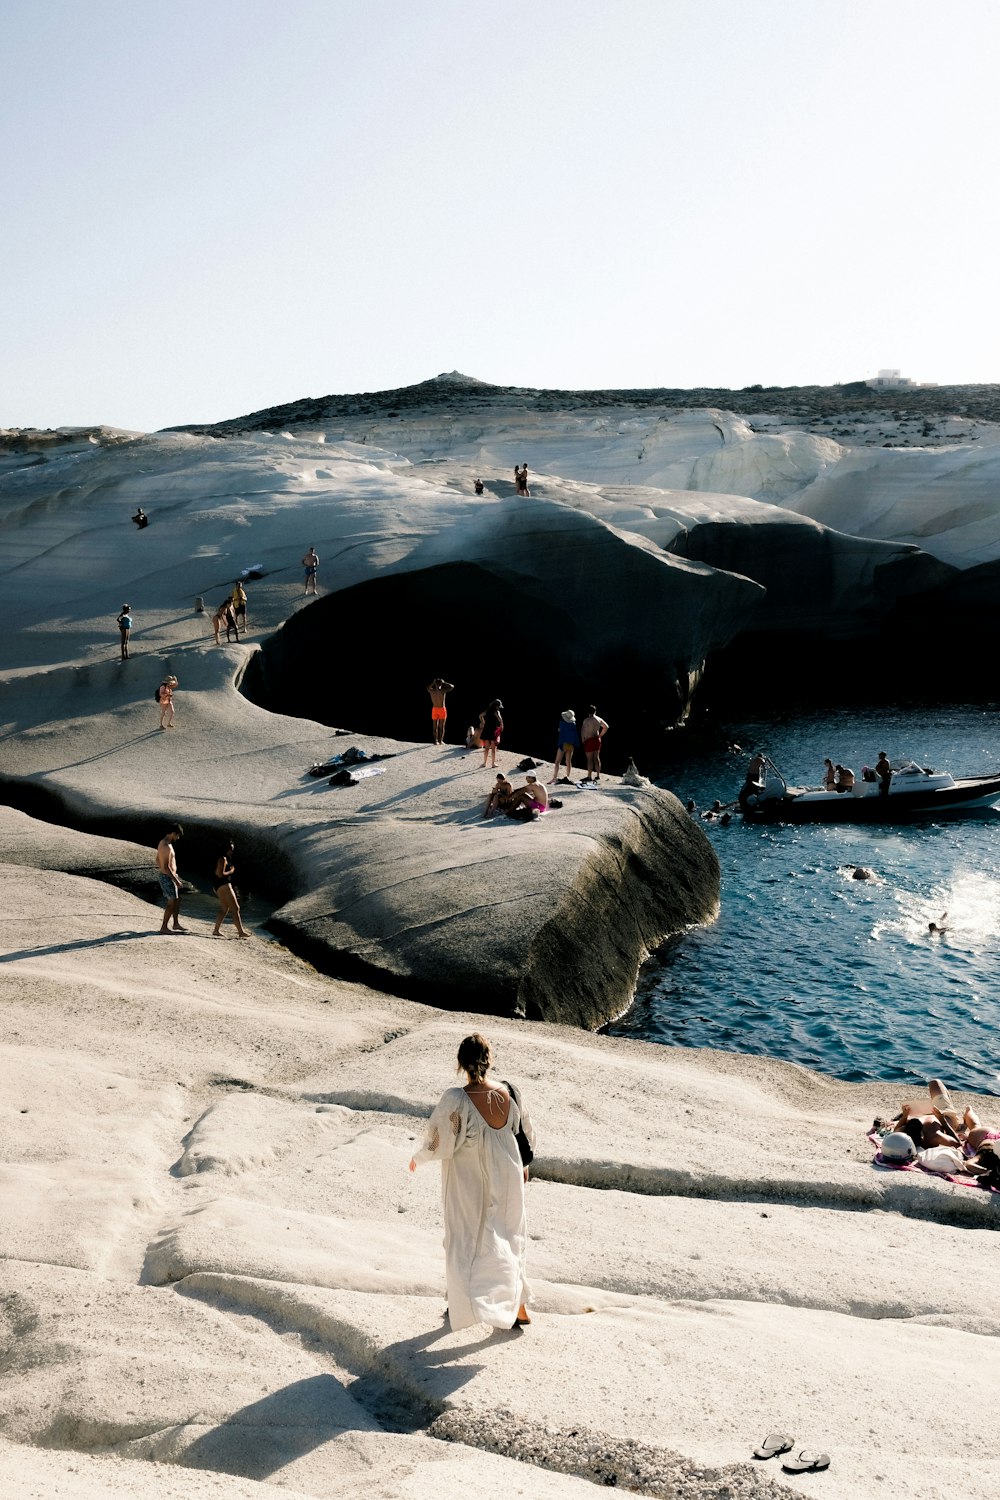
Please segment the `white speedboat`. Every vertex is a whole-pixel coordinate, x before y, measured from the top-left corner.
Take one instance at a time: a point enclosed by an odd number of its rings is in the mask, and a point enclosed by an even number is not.
[[[772,762],[765,757],[764,781],[759,790],[743,788],[739,802],[747,822],[893,822],[991,806],[1000,799],[1000,772],[957,779],[950,774],[921,767],[911,761],[893,769],[887,790],[883,790],[878,780],[859,777],[850,791],[790,787]]]

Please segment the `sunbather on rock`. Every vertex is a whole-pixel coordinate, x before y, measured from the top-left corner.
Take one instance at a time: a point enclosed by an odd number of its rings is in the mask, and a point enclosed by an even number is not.
[[[888,1124],[888,1129],[902,1131],[910,1135],[920,1150],[944,1146],[948,1147],[959,1146],[970,1156],[975,1154],[985,1142],[1000,1141],[1000,1131],[984,1125],[978,1115],[970,1107],[961,1113],[953,1105],[945,1085],[939,1079],[931,1079],[928,1084],[929,1106],[922,1101],[904,1103],[900,1111]]]
[[[513,791],[512,785],[502,773],[497,773],[495,785],[488,795],[483,813],[483,818],[488,818],[497,812],[505,812],[508,808]]]

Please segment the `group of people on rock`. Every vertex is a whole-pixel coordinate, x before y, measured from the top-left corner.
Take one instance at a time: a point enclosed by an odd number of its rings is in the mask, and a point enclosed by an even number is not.
[[[554,770],[548,784],[573,785],[573,761],[576,750],[582,749],[586,760],[586,776],[580,779],[579,785],[599,782],[601,778],[601,747],[609,725],[598,713],[595,705],[589,704],[579,726],[573,709],[562,710],[557,727]],[[546,789],[532,773],[527,778],[529,785],[515,790],[501,773],[487,799],[484,816],[492,816],[496,811],[513,812],[524,806],[535,812],[545,811],[549,801]],[[470,725],[466,737],[466,749],[481,748],[483,753],[482,768],[496,768],[496,756],[504,726],[502,701],[495,697],[478,715],[478,726]],[[455,684],[437,675],[426,686],[431,702],[432,743],[443,746],[448,715],[447,694],[454,690]]]
[[[840,764],[834,764],[830,758],[825,758],[822,786],[825,790],[841,793],[854,791],[856,779],[853,770]],[[884,750],[879,752],[874,768],[865,767],[861,775],[865,781],[878,781],[880,794],[887,796],[893,773],[887,754]]]
[[[220,631],[225,627],[227,643],[231,642],[233,635],[238,643],[241,627],[245,635],[247,628],[247,607],[248,597],[241,580],[236,580],[230,596],[219,605],[211,618],[215,644],[221,644]]]
[[[179,915],[182,887],[177,865],[176,845],[183,837],[183,826],[178,823],[171,826],[162,837],[157,847],[155,861],[158,881],[166,903],[159,935],[171,935],[190,931],[181,925]],[[238,897],[232,883],[236,872],[232,859],[235,849],[234,841],[228,840],[220,851],[214,866],[213,887],[219,904],[212,936],[221,937],[221,928],[227,918],[232,921],[240,938],[249,938],[250,934],[243,925]]]
[[[600,753],[604,736],[610,726],[598,715],[595,704],[587,707],[585,716],[578,727],[574,710],[562,711],[557,729],[557,746],[553,774],[549,784],[572,784],[572,769],[574,753],[577,748],[582,748],[586,759],[587,774],[581,784],[600,781],[601,766]],[[560,777],[560,766],[565,773]]]
[[[549,797],[546,786],[539,782],[534,772],[526,772],[524,786],[515,788],[502,772],[497,774],[496,782],[487,797],[482,817],[487,818],[499,812],[511,816],[535,817],[547,812],[550,806],[562,806]]]
[[[872,1131],[880,1137],[880,1154],[884,1162],[894,1166],[915,1162],[930,1171],[949,1176],[966,1176],[978,1179],[982,1185],[1000,1190],[1000,1130],[986,1126],[971,1108],[960,1111],[956,1109],[944,1084],[939,1079],[931,1079],[928,1084],[929,1100],[905,1102],[891,1120],[875,1119]]]

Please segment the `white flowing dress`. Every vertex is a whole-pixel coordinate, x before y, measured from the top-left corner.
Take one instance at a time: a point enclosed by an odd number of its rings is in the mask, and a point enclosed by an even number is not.
[[[525,1276],[526,1228],[523,1169],[515,1134],[520,1123],[534,1150],[534,1131],[526,1111],[511,1096],[507,1122],[500,1128],[489,1126],[461,1086],[447,1090],[432,1113],[422,1147],[415,1155],[415,1162],[441,1161],[448,1312],[453,1331],[478,1324],[511,1329],[521,1305],[530,1297]]]

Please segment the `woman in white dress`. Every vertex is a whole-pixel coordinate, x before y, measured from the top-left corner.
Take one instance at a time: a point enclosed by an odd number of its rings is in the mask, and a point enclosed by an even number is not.
[[[526,1308],[529,1292],[525,1277],[526,1235],[524,1187],[529,1171],[522,1164],[516,1133],[520,1126],[534,1151],[534,1130],[521,1100],[513,1097],[508,1087],[487,1077],[492,1058],[489,1043],[478,1033],[463,1039],[458,1052],[459,1069],[466,1073],[468,1084],[446,1090],[431,1116],[422,1147],[408,1163],[412,1173],[421,1162],[441,1161],[448,1311],[453,1331],[477,1324],[507,1329],[531,1323]]]

